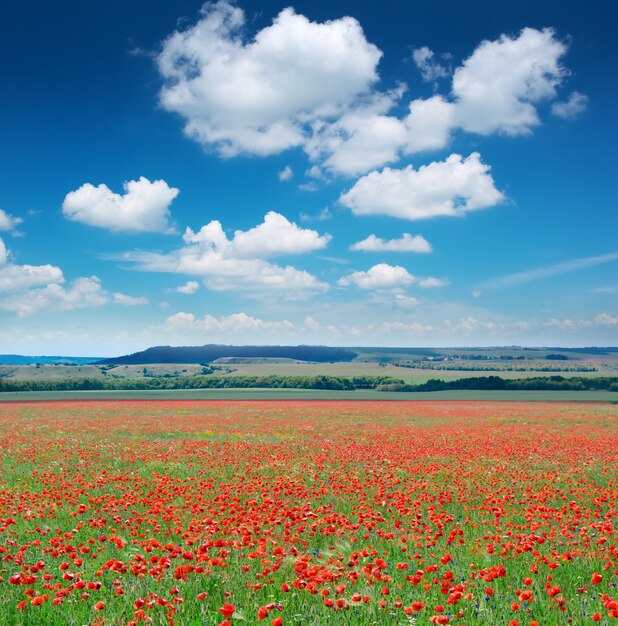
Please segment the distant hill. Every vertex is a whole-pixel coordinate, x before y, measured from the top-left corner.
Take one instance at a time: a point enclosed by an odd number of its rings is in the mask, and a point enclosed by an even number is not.
[[[60,356],[30,356],[11,354],[2,354],[0,357],[0,365],[33,365],[37,364],[48,365],[52,364],[77,365],[81,365],[93,363],[100,361],[101,357],[82,357]]]
[[[355,352],[342,348],[319,346],[237,346],[208,344],[203,346],[186,346],[182,347],[160,346],[150,348],[143,351],[115,358],[100,360],[100,364],[141,364],[164,363],[207,363],[223,358],[281,358],[312,362],[332,362],[351,361],[357,356]]]

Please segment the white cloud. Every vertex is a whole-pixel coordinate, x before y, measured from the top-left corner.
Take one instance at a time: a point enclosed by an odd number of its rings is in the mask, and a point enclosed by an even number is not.
[[[597,324],[605,326],[611,326],[618,325],[618,315],[610,315],[606,313],[602,313],[595,316],[594,321]]]
[[[330,235],[320,235],[316,230],[302,229],[279,213],[271,211],[265,215],[263,223],[247,231],[235,230],[234,237],[230,243],[230,253],[237,258],[268,258],[274,256],[286,254],[300,254],[325,248],[331,239]]]
[[[16,313],[20,318],[39,311],[68,310],[81,308],[101,306],[110,300],[110,295],[102,288],[100,280],[96,276],[76,278],[69,287],[63,287],[65,279],[61,268],[48,264],[39,266],[14,264],[9,262],[9,255],[1,238],[0,240],[0,308]],[[121,293],[113,293],[111,298],[116,304],[134,305],[147,303],[146,298],[137,298]]]
[[[430,334],[436,329],[431,325],[427,324],[423,324],[419,322],[406,322],[396,321],[394,322],[384,322],[379,325],[376,330],[380,333],[390,334],[391,333],[405,333],[413,335],[425,335]]]
[[[304,192],[308,192],[312,193],[317,191],[319,187],[318,186],[315,182],[311,181],[307,183],[303,183],[298,185],[298,189]]]
[[[544,326],[561,328],[563,330],[573,331],[584,328],[595,327],[611,327],[618,326],[618,315],[612,315],[605,313],[600,313],[592,318],[576,319],[562,319],[552,318],[544,322]]]
[[[400,266],[393,266],[383,263],[372,266],[367,272],[359,271],[355,271],[339,280],[338,284],[342,286],[355,285],[363,289],[380,289],[407,286],[415,281],[415,277],[409,273],[406,269]]]
[[[23,222],[22,218],[16,217],[9,214],[5,211],[0,208],[0,231],[5,231],[10,232],[14,230],[16,226]]]
[[[196,281],[188,281],[183,285],[179,286],[175,291],[182,294],[190,295],[195,293],[199,288],[199,283]]]
[[[113,294],[113,301],[118,304],[129,306],[134,306],[148,304],[148,299],[144,297],[136,297],[125,294],[117,292]]]
[[[481,162],[479,153],[473,153],[465,159],[460,155],[452,154],[444,161],[431,163],[416,170],[411,166],[401,169],[384,168],[381,172],[375,171],[359,179],[351,189],[340,196],[339,201],[357,215],[388,215],[409,220],[426,219],[441,216],[458,216],[470,211],[494,206],[505,198],[496,188],[493,179],[489,173],[490,167]]]
[[[545,322],[545,325],[549,327],[556,327],[562,330],[572,330],[581,324],[571,319],[562,319],[552,318]]]
[[[0,308],[15,312],[20,318],[38,311],[61,310],[65,311],[82,308],[99,307],[107,302],[107,296],[101,286],[100,280],[95,276],[87,278],[77,278],[70,287],[66,288],[59,284],[51,284],[39,289],[32,289],[20,292],[0,300]]]
[[[27,265],[20,265],[7,263],[6,248],[0,244],[0,262],[3,255],[2,248],[4,248],[4,264],[0,263],[0,292],[11,292],[43,285],[48,285],[54,283],[61,283],[65,280],[61,269],[55,266],[47,264],[39,266]]]
[[[251,41],[244,42],[240,34],[245,21],[244,11],[225,1],[203,6],[200,19],[194,26],[174,33],[165,41],[158,59],[159,70],[166,83],[160,94],[161,105],[166,109],[180,114],[185,120],[185,133],[206,147],[213,148],[225,157],[245,153],[268,155],[302,144],[309,122],[330,117],[357,95],[366,92],[377,79],[376,68],[382,53],[366,40],[358,22],[350,16],[322,23],[312,22],[289,7],[281,12],[270,26],[259,31]]]
[[[551,111],[553,115],[567,120],[576,118],[586,110],[589,100],[588,96],[577,91],[573,91],[570,95],[567,101],[556,102],[552,104]]]
[[[400,147],[407,142],[407,130],[405,124],[395,117],[386,114],[396,105],[405,90],[401,87],[388,93],[375,95],[349,108],[335,121],[314,123],[312,130],[312,135],[305,144],[305,149],[311,160],[321,162],[325,169],[347,175],[356,175],[389,162],[398,160]]]
[[[413,59],[416,66],[420,71],[423,79],[426,82],[433,82],[440,78],[444,78],[450,75],[448,69],[435,60],[433,51],[428,46],[424,46],[413,50]]]
[[[185,246],[168,254],[141,252],[127,253],[120,258],[136,262],[139,268],[145,271],[170,272],[203,277],[207,287],[217,291],[236,291],[259,295],[273,291],[279,291],[289,298],[299,298],[311,292],[324,290],[329,287],[307,272],[288,266],[284,267],[267,262],[263,259],[279,255],[304,253],[324,248],[330,239],[330,235],[320,235],[314,230],[300,228],[278,213],[270,212],[265,217],[263,223],[247,231],[236,230],[232,239],[228,239],[220,222],[215,219],[195,232],[188,227],[183,237]]]
[[[450,281],[447,279],[442,279],[434,277],[426,277],[428,278],[421,279],[418,283],[420,287],[425,288],[439,288],[444,287],[450,285]]]
[[[412,236],[410,233],[405,233],[398,239],[385,240],[373,234],[369,235],[367,238],[352,245],[350,249],[354,251],[375,252],[387,251],[394,252],[403,252],[428,253],[432,251],[430,243],[421,235]]]
[[[316,320],[311,316],[306,316],[304,320],[305,327],[310,331],[313,332],[317,332],[321,330],[321,326],[317,320]]]
[[[35,266],[29,265],[5,265],[0,270],[0,291],[9,292],[31,287],[63,282],[64,278],[62,272],[58,267],[50,265]]]
[[[496,132],[512,135],[526,134],[540,122],[534,105],[540,101],[555,98],[556,88],[561,82],[567,71],[560,65],[560,60],[566,52],[566,45],[557,40],[552,29],[524,28],[516,38],[503,34],[497,41],[483,41],[468,59],[454,72],[452,90],[456,107],[456,119],[459,127],[467,131],[486,135]]]
[[[556,97],[556,89],[568,72],[560,63],[567,49],[551,29],[525,28],[515,36],[504,34],[494,41],[483,41],[454,72],[449,93],[409,102],[409,112],[402,117],[393,112],[401,103],[407,87],[402,83],[390,91],[379,91],[377,67],[383,52],[367,41],[360,25],[352,16],[321,23],[312,22],[289,7],[280,12],[271,25],[257,32],[253,39],[243,39],[245,12],[225,0],[204,6],[197,24],[174,33],[164,43],[156,62],[165,83],[159,95],[163,108],[182,115],[186,135],[227,158],[244,152],[263,156],[301,147],[321,172],[354,176],[399,160],[403,155],[445,147],[456,129],[483,135],[496,133],[512,135],[528,134],[540,122],[536,104]],[[413,59],[425,80],[433,81],[451,74],[427,46],[414,50]],[[582,98],[574,95],[565,106],[556,105],[557,114],[574,112],[582,106]],[[304,191],[316,190],[314,183],[300,185]],[[279,175],[288,177],[287,167]]]
[[[314,179],[323,181],[327,179],[322,169],[317,165],[312,165],[309,169],[305,171],[305,175],[309,177]]]
[[[416,99],[409,104],[409,112],[404,121],[406,129],[406,141],[401,147],[405,153],[412,154],[424,151],[440,149],[447,145],[451,134],[456,125],[455,119],[456,113],[455,105],[445,99],[441,96],[437,95],[427,99]]]
[[[173,229],[170,223],[169,206],[180,191],[170,186],[163,180],[150,181],[141,176],[138,180],[131,180],[123,184],[125,192],[123,195],[114,193],[104,183],[96,186],[86,183],[76,190],[67,194],[63,203],[63,213],[68,219],[117,232],[121,231],[132,232],[155,232],[172,233]]]
[[[323,158],[326,167],[332,171],[347,174],[357,174],[396,160],[402,155],[443,148],[447,145],[452,133],[458,129],[483,135],[497,133],[507,135],[528,134],[540,121],[536,108],[538,102],[555,98],[557,89],[567,72],[559,62],[567,49],[551,29],[539,30],[525,27],[517,37],[503,35],[495,41],[483,41],[454,73],[450,98],[440,94],[427,99],[418,98],[410,102],[408,115],[401,119],[389,113],[401,99],[403,91],[372,95],[381,108],[364,107],[357,104],[335,124],[324,124],[308,142],[306,149],[312,159]],[[428,47],[415,50],[415,61],[429,81],[449,73],[440,65],[431,62],[432,54]],[[557,105],[558,112],[577,114],[585,103],[584,97],[574,96],[567,107]],[[380,127],[380,138],[373,137],[373,130]],[[316,150],[314,144],[322,149]]]
[[[401,119],[389,113],[400,101],[405,90],[401,88],[385,94],[372,94],[367,103],[356,103],[338,120],[331,124],[324,123],[316,129],[304,148],[313,160],[323,160],[325,167],[335,172],[352,175],[398,160],[401,154],[411,154],[445,147],[454,131],[458,129],[483,135],[498,133],[508,135],[528,134],[540,122],[536,108],[536,103],[554,98],[558,86],[567,72],[559,63],[567,47],[557,40],[553,31],[524,28],[517,37],[501,36],[497,41],[483,41],[455,72],[452,81],[450,99],[443,95],[410,101],[408,114]],[[447,73],[441,65],[431,64],[432,53],[427,47],[415,51],[417,64],[430,80]],[[574,109],[582,104],[581,99],[574,99]]]
[[[226,316],[217,317],[210,315],[205,315],[202,319],[196,318],[192,313],[179,312],[167,318],[165,325],[168,329],[194,332],[221,333],[219,334],[241,333],[249,331],[279,331],[294,330],[294,325],[287,320],[279,321],[266,321],[250,316],[244,312],[236,313]]]
[[[187,244],[194,244],[224,253],[227,257],[239,259],[250,258],[266,258],[288,254],[300,254],[325,248],[332,237],[329,235],[320,235],[317,231],[309,229],[302,229],[279,213],[271,211],[265,215],[263,223],[246,231],[236,230],[232,239],[228,240],[219,221],[213,221],[206,225],[196,234],[188,227],[183,238]]]
[[[293,172],[292,168],[288,165],[286,165],[282,170],[278,172],[278,176],[279,180],[283,182],[289,180],[293,177]]]

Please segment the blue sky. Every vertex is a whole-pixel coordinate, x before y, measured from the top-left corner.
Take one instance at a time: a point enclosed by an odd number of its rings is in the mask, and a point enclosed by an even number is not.
[[[615,345],[618,341],[618,256],[615,178],[617,46],[607,2],[439,1],[362,3],[354,2],[133,2],[11,3],[0,26],[2,96],[0,106],[0,353],[114,355],[158,344],[255,343],[428,346],[533,345]]]

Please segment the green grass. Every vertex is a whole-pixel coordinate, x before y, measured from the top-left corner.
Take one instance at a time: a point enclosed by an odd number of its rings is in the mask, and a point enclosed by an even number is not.
[[[384,392],[360,390],[353,391],[298,390],[294,389],[251,389],[171,390],[162,390],[144,391],[138,390],[116,391],[73,391],[41,392],[0,392],[0,402],[41,400],[92,399],[193,400],[362,400],[379,400],[383,401],[406,400],[422,401],[439,400],[479,400],[537,402],[587,402],[591,401],[604,402],[618,402],[618,393],[603,391],[503,391],[457,390],[433,392]]]
[[[421,369],[399,367],[388,364],[382,366],[376,362],[296,363],[292,362],[232,363],[220,364],[221,370],[214,375],[245,376],[315,376],[319,375],[338,376],[390,376],[401,379],[407,383],[420,384],[432,378],[449,379],[496,375],[505,378],[519,378],[533,376],[546,376],[558,374],[565,377],[580,376],[600,376],[615,375],[617,370],[610,362],[592,361],[584,365],[597,367],[597,372],[569,372],[505,371],[502,367],[532,366],[531,362],[507,362],[499,363],[495,370],[479,370]],[[184,376],[202,373],[202,366],[197,364],[148,364],[146,365],[121,365],[110,368],[92,365],[70,366],[62,365],[24,366],[0,365],[0,378],[25,380],[44,380],[64,378],[131,378],[142,377],[145,373],[149,376]],[[585,362],[579,361],[556,362],[547,361],[535,365],[574,367]],[[469,361],[464,364],[471,367],[483,367],[491,365],[491,363]]]
[[[601,364],[594,364],[599,366],[599,372],[542,372],[530,371],[478,370],[474,371],[441,369],[415,369],[388,365],[381,366],[377,363],[351,362],[347,363],[290,363],[286,364],[276,363],[231,364],[226,366],[233,370],[229,376],[265,376],[272,375],[295,376],[314,376],[319,375],[342,376],[390,376],[402,379],[408,383],[421,384],[432,378],[438,378],[446,380],[461,378],[496,375],[505,378],[520,378],[534,376],[547,376],[559,374],[565,377],[615,375],[615,370],[609,369]],[[470,367],[474,366],[475,362],[470,362]],[[548,365],[557,365],[548,361]],[[479,366],[487,364],[475,364]]]

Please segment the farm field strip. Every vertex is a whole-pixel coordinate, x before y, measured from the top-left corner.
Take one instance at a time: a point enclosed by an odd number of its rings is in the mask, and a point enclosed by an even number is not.
[[[579,402],[618,403],[618,396],[616,392],[600,390],[571,391],[567,390],[450,390],[430,392],[389,392],[369,390],[358,390],[348,391],[281,388],[225,388],[221,389],[122,390],[48,391],[34,391],[4,392],[0,393],[0,407],[5,403],[36,401],[81,400],[143,400],[168,401],[179,400],[234,401],[253,402],[282,400],[286,401],[303,400],[324,401],[341,400],[354,401],[400,401],[430,402],[438,400],[457,401],[518,402]]]
[[[272,626],[330,624],[368,625],[477,624],[501,626],[612,623],[618,614],[618,408],[611,404],[427,401],[179,401],[82,401],[0,403],[0,612],[2,624],[114,624],[197,625],[266,624]]]

